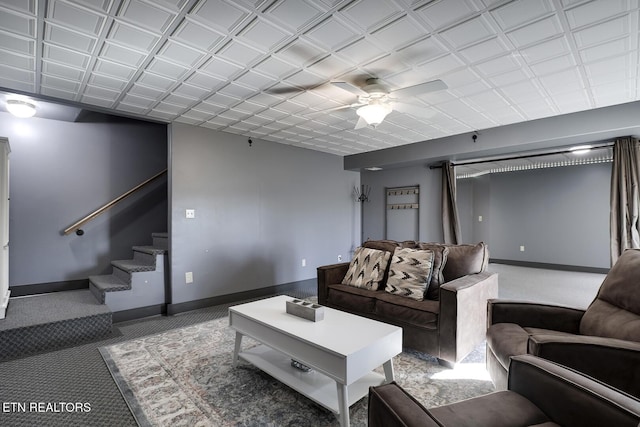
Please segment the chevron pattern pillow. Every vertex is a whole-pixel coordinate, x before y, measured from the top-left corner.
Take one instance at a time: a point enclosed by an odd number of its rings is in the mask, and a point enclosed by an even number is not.
[[[423,300],[430,281],[433,267],[433,260],[434,256],[433,251],[405,248],[399,248],[394,251],[390,266],[389,274],[385,290],[387,292],[416,300]]]
[[[390,252],[362,247],[358,247],[355,251],[347,272],[342,282],[342,284],[373,290],[377,290],[383,277],[390,258]]]

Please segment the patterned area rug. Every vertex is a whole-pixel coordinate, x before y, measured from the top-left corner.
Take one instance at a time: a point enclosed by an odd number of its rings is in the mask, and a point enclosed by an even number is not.
[[[301,395],[242,360],[236,369],[231,365],[235,334],[228,326],[228,317],[118,344],[99,349],[112,375],[140,426],[338,426],[339,422],[334,414]],[[454,369],[442,368],[433,357],[418,352],[406,351],[394,358],[395,380],[428,408],[488,393],[494,389],[484,368],[484,346],[481,346]],[[367,426],[367,398],[365,397],[350,407],[351,426]],[[242,348],[257,344],[245,337]]]

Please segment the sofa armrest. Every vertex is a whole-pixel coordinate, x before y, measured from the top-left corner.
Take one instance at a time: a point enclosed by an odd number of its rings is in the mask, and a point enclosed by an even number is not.
[[[349,262],[341,263],[322,266],[317,268],[317,287],[318,303],[325,306],[327,299],[327,288],[329,285],[341,283],[348,270]]]
[[[548,304],[520,301],[495,299],[488,302],[488,327],[497,323],[514,323],[524,327],[532,327],[559,331],[578,334],[580,322],[585,311],[581,309]]]
[[[370,387],[368,401],[368,427],[439,427],[442,425],[434,420],[427,409],[395,382],[375,387]]]
[[[562,336],[550,334],[536,334],[529,337],[528,348],[529,353],[574,369],[599,380],[640,399],[640,343],[610,338],[580,335]]]
[[[487,311],[487,300],[498,297],[498,273],[484,272],[465,276],[443,284],[440,288],[440,310],[438,323],[439,335],[440,358],[450,363],[455,363],[461,360],[485,339],[486,333]]]
[[[599,426],[604,425],[627,426],[637,426],[640,419],[640,401],[618,391],[600,382],[558,364],[530,355],[512,356],[509,372],[509,381],[508,388],[526,398],[537,406],[554,422],[560,425],[572,426]]]

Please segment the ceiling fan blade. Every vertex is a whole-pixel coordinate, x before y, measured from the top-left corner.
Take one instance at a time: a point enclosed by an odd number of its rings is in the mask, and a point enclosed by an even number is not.
[[[410,114],[418,118],[430,118],[436,115],[437,111],[427,108],[406,103],[395,102],[393,105],[393,109],[398,112]]]
[[[368,123],[361,117],[359,117],[358,121],[355,126],[354,130],[360,129],[368,126]]]
[[[391,95],[395,97],[409,97],[418,95],[430,92],[442,90],[449,88],[442,80],[434,80],[431,81],[415,85],[403,88],[392,92]]]
[[[367,93],[360,88],[350,83],[346,82],[337,81],[333,81],[330,83],[342,89],[350,92],[354,94],[359,96],[362,95],[368,95]]]
[[[302,115],[307,116],[311,116],[321,114],[330,113],[330,112],[342,110],[350,108],[356,108],[364,105],[366,104],[358,103],[352,103],[354,104],[344,105],[323,110],[310,112]]]

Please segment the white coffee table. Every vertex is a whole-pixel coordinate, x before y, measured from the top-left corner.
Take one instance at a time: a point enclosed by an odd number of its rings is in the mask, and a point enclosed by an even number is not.
[[[229,312],[230,327],[236,331],[235,348],[233,358],[234,366],[242,358],[312,400],[335,413],[339,418],[341,426],[349,426],[349,407],[368,394],[369,387],[393,380],[393,367],[392,358],[402,352],[402,328],[325,307],[324,320],[314,322],[286,313],[286,302],[295,298],[287,296],[277,296],[266,299],[230,307]],[[242,337],[246,335],[263,344],[241,351]],[[291,358],[313,369],[311,372],[304,372],[291,366]],[[385,375],[371,371],[383,365]]]

